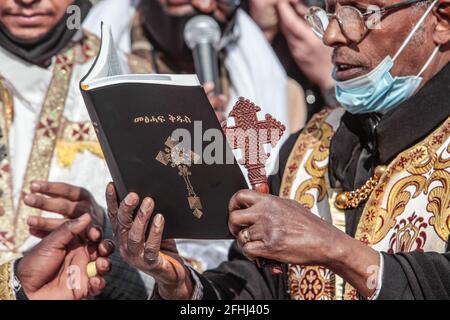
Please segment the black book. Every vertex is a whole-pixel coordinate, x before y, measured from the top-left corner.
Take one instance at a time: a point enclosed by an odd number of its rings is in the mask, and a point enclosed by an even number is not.
[[[221,239],[230,238],[228,227],[228,204],[233,194],[239,190],[247,188],[247,184],[222,131],[219,123],[204,91],[195,75],[131,75],[123,73],[110,31],[102,25],[102,39],[100,52],[92,68],[80,83],[81,91],[121,201],[129,192],[135,192],[142,198],[148,196],[153,198],[156,204],[155,213],[163,214],[166,221],[164,238],[193,239]],[[95,171],[91,176],[95,180]]]

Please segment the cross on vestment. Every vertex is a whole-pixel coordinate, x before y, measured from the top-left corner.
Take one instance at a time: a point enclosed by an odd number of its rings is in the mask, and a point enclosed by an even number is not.
[[[174,168],[178,168],[178,174],[184,179],[188,193],[188,198],[189,207],[193,210],[193,214],[198,220],[203,216],[201,199],[196,194],[190,180],[191,172],[189,169],[193,163],[196,163],[200,157],[195,153],[190,150],[185,149],[180,142],[173,140],[170,136],[165,143],[166,147],[164,151],[160,151],[155,159],[166,166],[169,165]]]

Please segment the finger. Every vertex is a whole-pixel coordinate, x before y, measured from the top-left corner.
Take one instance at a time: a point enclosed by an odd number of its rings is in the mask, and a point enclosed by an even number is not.
[[[41,242],[42,245],[60,249],[63,248],[71,242],[74,238],[78,236],[85,231],[91,222],[91,218],[89,214],[85,214],[79,218],[67,221],[61,226],[47,237]]]
[[[209,82],[208,82],[203,85],[204,92],[205,90],[206,95],[211,95],[209,94],[213,93],[214,89],[215,89],[215,85],[213,83]]]
[[[300,17],[305,17],[308,12],[308,6],[306,5],[301,1],[297,1],[297,3],[295,5],[295,9]]]
[[[217,7],[217,1],[213,1],[197,0],[192,0],[191,2],[192,4],[197,10],[206,14],[214,12],[214,11]],[[178,3],[181,3],[179,0]]]
[[[114,253],[115,249],[115,245],[113,241],[109,240],[104,240],[99,244],[98,249],[98,253],[100,257],[107,257]]]
[[[259,214],[257,214],[251,210],[247,209],[243,210],[236,210],[231,212],[229,216],[228,224],[230,232],[234,235],[233,236],[237,237],[242,228],[250,226],[257,222],[259,218]]]
[[[165,220],[161,214],[157,214],[153,220],[150,231],[150,233],[145,244],[144,251],[144,260],[147,264],[152,265],[158,262],[163,232],[164,228]]]
[[[271,258],[267,256],[266,255],[265,246],[264,242],[260,241],[253,241],[247,243],[241,247],[242,249],[243,254],[251,260],[254,260],[258,258]]]
[[[110,272],[112,267],[111,263],[108,259],[103,257],[99,257],[95,262],[98,275],[103,276]]]
[[[95,243],[97,243],[101,241],[102,239],[102,230],[97,227],[92,227],[88,230],[87,234],[87,238],[90,242]]]
[[[133,193],[129,193],[121,203],[119,209],[117,217],[117,232],[116,236],[121,246],[127,246],[128,235],[133,223],[133,214],[139,202],[139,198],[137,194]]]
[[[255,204],[259,201],[263,200],[268,195],[264,195],[255,191],[249,190],[242,190],[234,194],[229,203],[229,212],[232,212],[236,210],[249,208]]]
[[[211,97],[210,100],[211,105],[215,111],[225,111],[226,106],[227,102],[226,98],[222,95],[218,95],[220,96]]]
[[[305,33],[310,31],[310,28],[306,21],[298,15],[289,3],[282,1],[280,1],[277,5],[278,12],[280,17],[280,26],[283,32],[286,37],[294,36],[301,39],[304,37]]]
[[[52,198],[35,194],[27,194],[24,199],[24,203],[28,206],[45,211],[56,213],[60,214],[66,217],[71,217],[76,215],[76,211],[79,209],[75,203],[69,200],[62,198]]]
[[[262,226],[260,224],[256,224],[241,230],[238,234],[236,238],[238,243],[240,247],[243,247],[246,243],[256,241],[263,241],[264,237],[264,234]],[[247,233],[247,235],[244,234]],[[245,232],[243,231],[246,230]]]
[[[31,235],[40,239],[44,239],[46,237],[51,233],[49,232],[47,232],[34,229],[30,228],[29,231],[29,232]]]
[[[64,183],[51,182],[43,181],[32,181],[30,188],[31,192],[44,194],[53,197],[61,197],[67,199],[71,201],[75,201],[90,200],[90,193],[83,188]]]
[[[154,201],[149,198],[145,198],[142,203],[134,221],[129,233],[128,240],[128,250],[131,255],[140,255],[144,249],[145,237],[145,232],[154,208]]]
[[[30,228],[34,230],[48,233],[52,232],[62,226],[69,219],[53,218],[48,218],[37,216],[32,216],[27,219],[27,223]]]
[[[118,204],[118,200],[114,184],[110,182],[107,186],[105,193],[105,196],[107,204],[107,211],[114,233],[117,229],[117,224]]]
[[[106,286],[106,281],[103,277],[99,277],[97,276],[89,279],[89,295],[93,297],[98,295],[102,293],[102,292]]]
[[[218,112],[215,112],[217,120],[220,122],[218,123],[222,123],[221,124],[225,122],[227,118],[226,118],[225,114],[221,111],[216,111]]]

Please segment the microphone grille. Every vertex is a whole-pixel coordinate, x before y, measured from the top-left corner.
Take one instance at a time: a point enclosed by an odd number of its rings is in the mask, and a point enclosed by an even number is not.
[[[190,49],[194,49],[198,44],[203,43],[210,43],[214,46],[217,46],[220,40],[221,36],[221,30],[219,25],[212,17],[205,15],[197,15],[190,19],[187,23],[184,29],[184,38],[186,43]]]

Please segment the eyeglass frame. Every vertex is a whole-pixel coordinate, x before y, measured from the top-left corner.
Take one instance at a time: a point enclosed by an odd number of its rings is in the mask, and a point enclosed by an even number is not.
[[[352,6],[341,6],[344,7],[350,7],[354,9],[360,16],[365,22],[368,17],[376,13],[382,15],[390,11],[397,9],[405,8],[409,6],[423,2],[432,2],[432,0],[406,0],[406,1],[398,3],[384,7],[379,10],[375,11],[370,9],[366,12],[361,12],[361,10],[356,7]],[[342,29],[343,22],[337,17],[337,12],[333,13],[328,13],[323,8],[314,6],[309,8],[309,10],[315,9],[319,9],[323,10],[326,14],[330,23],[334,19],[336,19]],[[310,25],[314,30],[314,28],[309,21],[308,17],[314,15],[310,14],[305,15],[305,19]],[[319,36],[315,31],[315,33],[319,38],[323,38],[323,35]],[[365,35],[367,34],[368,30],[366,30]],[[327,30],[325,28],[324,32]]]

